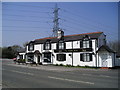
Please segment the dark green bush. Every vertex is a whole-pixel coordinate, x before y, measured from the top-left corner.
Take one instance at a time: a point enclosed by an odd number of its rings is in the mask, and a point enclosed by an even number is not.
[[[65,65],[68,67],[73,67],[69,64]]]
[[[63,66],[63,64],[60,64],[60,66]]]
[[[58,64],[55,64],[55,66],[58,66]]]

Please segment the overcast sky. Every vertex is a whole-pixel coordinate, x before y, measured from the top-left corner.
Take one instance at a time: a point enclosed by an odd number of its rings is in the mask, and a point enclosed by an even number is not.
[[[2,41],[3,46],[9,46],[17,44],[17,45],[21,45],[26,42],[29,41],[41,38],[48,37],[52,35],[53,21],[53,16],[54,18],[53,12],[55,5],[55,3],[51,2],[47,3],[47,2],[9,2],[3,2],[2,5],[2,16],[3,14],[2,23],[3,21],[2,31],[3,43]],[[57,2],[59,9],[60,7],[59,14],[59,27],[63,29],[65,33],[65,35],[76,34],[93,32],[102,31],[107,35],[107,39],[108,41],[112,41],[117,40],[118,36],[118,3],[116,2],[59,2],[58,4]]]

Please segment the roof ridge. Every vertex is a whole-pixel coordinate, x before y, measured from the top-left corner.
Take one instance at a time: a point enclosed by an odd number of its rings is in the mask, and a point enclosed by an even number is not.
[[[91,34],[102,33],[104,32],[92,32],[90,33],[84,33],[80,34],[68,35],[67,35],[63,37],[74,36],[82,35]]]
[[[91,34],[102,33],[104,32],[92,32],[90,33],[85,33],[79,34],[67,35],[63,37],[75,36],[82,35]],[[37,40],[42,40],[49,39],[58,38],[56,37],[44,37],[46,38],[36,39],[35,38],[35,42]]]

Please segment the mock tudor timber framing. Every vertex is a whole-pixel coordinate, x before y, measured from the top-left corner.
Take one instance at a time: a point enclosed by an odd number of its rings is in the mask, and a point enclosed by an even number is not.
[[[53,37],[49,37],[40,39],[36,39],[36,40],[30,42],[26,47],[26,59],[30,58],[28,54],[31,53],[33,53],[33,57],[35,62],[37,63],[48,64],[59,64],[77,66],[77,65],[82,66],[100,67],[114,67],[114,65],[112,63],[116,60],[113,58],[115,55],[115,54],[109,47],[104,45],[106,45],[106,34],[105,36],[103,32],[91,32],[93,33],[88,33],[72,35],[62,36],[61,38]],[[29,50],[29,45],[34,45],[33,48],[35,50]],[[101,48],[105,49],[104,52]],[[106,59],[106,60],[104,59],[105,57]],[[46,47],[47,44],[47,49]],[[40,58],[37,58],[38,57]],[[39,59],[41,60],[38,60]]]

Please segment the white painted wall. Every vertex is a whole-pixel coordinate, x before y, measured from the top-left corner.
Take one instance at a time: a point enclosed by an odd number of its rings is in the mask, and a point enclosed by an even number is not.
[[[52,43],[51,45],[51,49],[56,49],[56,43]]]
[[[93,39],[92,42],[92,48],[94,53],[96,53],[96,47],[97,49],[96,43],[96,39]]]
[[[115,62],[115,66],[120,66],[120,57],[118,58],[116,58]]]
[[[66,42],[66,49],[72,49],[72,42]]]
[[[80,41],[73,41],[73,48],[80,48]]]
[[[25,59],[25,53],[19,53],[19,54],[17,57],[17,59],[21,58],[18,56],[20,55],[23,55],[23,59]]]
[[[110,53],[106,51],[99,51],[98,54],[99,54],[98,59],[99,64],[98,62],[99,66],[100,67],[114,67],[114,53]]]
[[[80,65],[78,66],[87,66],[96,67],[96,61],[95,63],[96,58],[95,60],[95,55],[92,56],[92,58],[93,60],[89,62],[84,62],[80,60],[80,53],[73,53],[73,58],[74,62],[73,60],[74,65],[73,63],[74,66]],[[82,53],[81,52],[81,54],[82,54]]]
[[[79,65],[80,67],[80,53],[73,53],[73,65],[75,66]]]
[[[41,44],[38,44],[34,45],[34,51],[39,50],[40,54],[42,52],[41,48]]]

